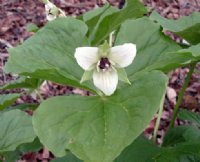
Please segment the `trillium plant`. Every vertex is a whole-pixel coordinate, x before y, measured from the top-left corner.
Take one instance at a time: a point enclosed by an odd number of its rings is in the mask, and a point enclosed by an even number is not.
[[[185,92],[196,66],[200,59],[200,13],[195,12],[188,16],[184,16],[177,20],[167,20],[156,12],[147,13],[147,10],[139,0],[127,0],[123,8],[119,9],[107,3],[103,6],[94,9],[76,17],[69,16],[60,8],[48,0],[44,0],[44,10],[46,14],[47,23],[40,29],[34,24],[28,30],[35,33],[28,39],[16,47],[8,49],[9,57],[4,68],[5,73],[17,74],[19,78],[2,86],[0,90],[15,89],[19,88],[24,89],[23,93],[19,93],[0,95],[0,161],[10,162],[17,161],[24,152],[36,152],[45,147],[56,157],[51,162],[183,162],[200,162],[200,115],[180,107]],[[161,141],[158,134],[168,82],[171,70],[185,66],[189,71],[175,103],[173,113],[169,118],[170,122]],[[63,96],[43,97],[40,92],[41,87],[45,86],[49,81],[71,87],[77,92],[80,91],[84,93],[63,94]],[[38,103],[34,104],[15,104],[16,99],[27,94],[36,96]],[[178,42],[165,35],[165,31],[169,31],[174,35],[179,36],[182,41]],[[148,135],[144,133],[150,122],[155,124],[154,129]],[[187,125],[179,125],[176,119],[187,120]]]

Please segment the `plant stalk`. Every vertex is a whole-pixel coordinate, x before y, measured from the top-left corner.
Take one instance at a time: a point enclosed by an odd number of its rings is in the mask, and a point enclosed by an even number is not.
[[[115,31],[112,31],[109,36],[109,46],[112,47],[113,41],[113,36]]]
[[[2,156],[0,153],[0,162],[3,162],[4,160],[3,154]]]
[[[182,103],[184,93],[190,81],[192,75],[194,71],[195,67],[197,63],[196,61],[195,63],[191,64],[191,66],[186,78],[184,83],[179,93],[178,98],[178,99],[174,108],[174,109],[171,121],[170,122],[169,129],[173,128],[175,123],[175,121],[177,117],[181,103]]]
[[[165,106],[161,105],[159,109],[158,115],[154,129],[153,136],[153,138],[152,138],[155,143],[156,143],[157,135],[160,123],[163,110],[163,107]]]
[[[35,90],[35,92],[39,98],[41,103],[42,102],[44,101],[44,100],[42,96],[38,90]]]

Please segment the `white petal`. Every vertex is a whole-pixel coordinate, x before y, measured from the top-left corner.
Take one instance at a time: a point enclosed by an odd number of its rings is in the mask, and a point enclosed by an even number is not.
[[[75,55],[75,57],[79,65],[85,70],[90,70],[92,66],[93,65],[98,62],[98,48],[96,47],[78,47],[80,48],[76,48]]]
[[[47,14],[46,17],[48,21],[52,21],[52,20],[56,19],[56,16],[49,14]]]
[[[46,17],[48,21],[52,21],[52,20],[56,19],[56,15],[52,15],[50,12],[50,10],[56,7],[55,5],[50,2],[49,1],[46,5],[45,3]]]
[[[116,89],[118,82],[118,76],[116,71],[112,69],[110,69],[104,72],[99,72],[95,71],[93,74],[93,81],[95,86],[102,91],[105,95],[109,96],[114,93],[114,92]]]
[[[46,12],[49,12],[52,8],[56,7],[53,3],[49,2],[46,4],[45,3],[45,8]]]
[[[62,17],[66,17],[66,15],[64,11],[60,9],[59,10],[59,15],[57,16]]]
[[[136,55],[136,45],[131,43],[127,43],[119,46],[112,47],[111,50],[109,57],[110,60],[115,63],[121,67],[126,67],[131,64],[134,59]]]

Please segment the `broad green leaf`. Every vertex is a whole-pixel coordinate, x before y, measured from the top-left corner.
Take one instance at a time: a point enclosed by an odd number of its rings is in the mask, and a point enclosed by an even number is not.
[[[120,10],[115,7],[111,6],[106,7],[105,5],[106,8],[105,9],[102,13],[102,14],[99,15],[88,21],[86,21],[87,26],[88,24],[89,30],[88,28],[89,32],[88,35],[90,42],[95,39],[96,35],[96,34],[98,31],[99,30],[103,30],[100,27],[101,24],[107,16],[109,16],[115,13],[118,13],[119,11]],[[105,39],[106,39],[105,37],[103,41],[102,39],[102,44]],[[100,43],[98,44],[92,44],[95,45],[99,45]]]
[[[81,46],[84,40],[84,38],[87,32],[87,27],[82,21],[69,17],[65,18],[59,18],[46,24],[46,26],[40,30],[33,36],[21,45],[15,48],[9,49],[10,57],[5,67],[6,72],[10,72],[20,74],[27,75],[34,78],[40,78],[46,80],[51,80],[55,82],[61,83],[74,86],[88,88],[80,84],[80,79],[84,71],[79,67],[74,57],[75,48]]]
[[[146,74],[134,81],[131,86],[129,85],[124,86],[122,90],[117,90],[114,95],[107,97],[94,96],[89,97],[71,96],[54,97],[43,102],[34,113],[33,120],[34,129],[41,142],[58,157],[66,155],[68,149],[79,158],[88,162],[112,162],[120,153],[124,148],[133,142],[142,132],[146,127],[151,119],[162,103],[165,92],[167,81],[167,77],[162,73],[158,71],[154,71]]]
[[[74,156],[72,153],[69,153],[65,156],[60,158],[56,158],[56,159],[49,161],[52,162],[83,162],[83,161]]]
[[[2,154],[4,158],[5,161],[6,162],[15,162],[20,159],[20,152],[18,151],[9,151],[11,152],[6,152]],[[3,161],[1,161],[1,158],[0,161],[1,162],[3,162],[5,162]]]
[[[38,88],[38,87],[41,83],[42,81],[40,79],[27,77],[21,76],[23,77],[21,77],[18,79],[10,82],[1,87],[0,88],[1,89],[10,89],[23,88],[34,89]]]
[[[178,126],[178,127],[170,129],[166,134],[164,138],[163,143],[162,145],[165,146],[175,146],[180,143],[188,142],[192,141],[196,141],[200,140],[200,130],[198,128],[191,126]]]
[[[0,95],[0,110],[1,110],[11,105],[15,102],[18,97],[19,99],[20,94],[2,94],[4,95]]]
[[[190,110],[181,109],[178,116],[180,118],[178,119],[186,120],[190,121],[198,125],[200,125],[200,114],[194,112],[188,111]]]
[[[154,162],[154,156],[156,156],[160,153],[161,149],[154,144],[154,143],[143,136],[139,136],[134,142],[125,149],[124,150],[120,155],[120,156],[117,157],[114,162],[133,162],[133,159],[136,162]]]
[[[176,20],[170,20],[163,17],[156,12],[153,12],[150,17],[153,20],[159,23],[164,29],[164,30],[168,30],[171,31],[180,36],[186,40],[190,43],[192,44],[196,44],[200,43],[200,13],[193,13],[189,16],[181,17],[180,19]]]
[[[19,145],[25,143],[32,142],[36,136],[35,136],[32,125],[31,119],[32,118],[25,113],[25,112],[18,110],[10,110],[12,111],[1,112],[0,115],[0,140],[0,152],[12,151],[16,149]]]
[[[87,35],[91,37],[92,33],[95,33],[96,29],[97,31],[98,26],[104,17],[108,15],[117,11],[118,11],[118,9],[109,5],[107,2],[103,7],[98,8],[85,13],[82,17],[83,17],[83,21],[87,24],[88,28],[88,33]]]
[[[82,17],[83,21],[86,22],[87,25],[87,22],[95,18],[97,23],[98,20],[96,20],[100,18],[100,17],[106,10],[107,9],[110,7],[109,3],[106,3],[103,7],[99,7],[95,9],[89,11],[83,14]]]
[[[40,142],[38,138],[35,138],[33,142],[29,143],[25,143],[21,145],[17,148],[18,152],[19,150],[21,154],[27,152],[35,152],[40,150],[43,146]]]
[[[128,20],[124,23],[122,25],[117,36],[115,44],[118,45],[125,43],[132,43],[136,44],[137,50],[136,58],[134,59],[133,63],[129,66],[128,67],[126,71],[130,80],[133,81],[135,77],[134,74],[141,71],[155,63],[159,58],[161,54],[173,51],[176,51],[181,48],[173,41],[169,38],[161,33],[159,25],[153,22],[146,17],[144,17],[139,19],[133,20]]]
[[[190,48],[180,50],[179,53],[188,53],[192,54],[192,56],[199,60],[200,60],[200,42],[199,44],[188,47]]]
[[[197,61],[197,57],[196,59],[192,54],[188,52],[184,52],[180,50],[179,51],[166,53],[161,54],[157,60],[151,65],[146,68],[145,71],[158,70],[160,70],[164,72],[168,72],[174,69],[179,67],[183,67],[190,64],[195,61]]]
[[[125,20],[133,18],[138,18],[143,16],[146,12],[146,10],[142,3],[137,0],[126,0],[126,4],[124,8],[121,10],[105,16],[99,24],[97,30],[96,28],[94,35],[93,33],[91,39],[92,45],[98,45],[102,43],[110,33],[118,28]]]
[[[200,145],[199,141],[191,142],[185,142],[174,147],[159,147],[157,146],[147,139],[143,137],[138,137],[132,144],[126,148],[114,162],[164,162],[198,162],[200,159]]]
[[[200,145],[199,141],[195,141],[193,142],[188,142],[175,146],[177,147],[162,148],[162,152],[157,155],[155,158],[154,156],[155,162],[196,162],[200,161]]]
[[[164,53],[159,56],[158,60],[155,61],[152,65],[148,66],[145,70],[147,70],[147,71],[156,69],[159,70],[166,71],[166,72],[181,66],[185,66],[192,63],[192,62],[196,62],[200,60],[200,44],[196,45],[194,45],[186,49],[182,49],[175,52]]]
[[[5,159],[5,162],[15,162],[20,159],[21,155],[27,152],[34,152],[38,151],[43,147],[39,141],[39,139],[37,138],[34,139],[36,140],[32,141],[34,142],[28,143],[23,144],[16,148],[17,149],[13,151],[3,152],[2,154]]]

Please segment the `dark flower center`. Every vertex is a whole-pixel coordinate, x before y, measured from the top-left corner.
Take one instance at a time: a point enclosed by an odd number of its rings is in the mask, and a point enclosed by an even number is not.
[[[99,68],[103,70],[104,69],[108,69],[109,68],[111,64],[108,59],[109,58],[103,57],[100,59]]]

